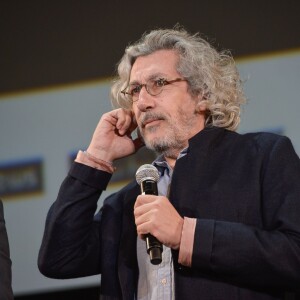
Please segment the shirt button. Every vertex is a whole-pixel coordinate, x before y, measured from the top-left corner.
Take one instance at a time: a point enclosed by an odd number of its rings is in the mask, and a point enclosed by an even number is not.
[[[165,278],[161,280],[162,285],[166,285],[167,283],[167,279]]]

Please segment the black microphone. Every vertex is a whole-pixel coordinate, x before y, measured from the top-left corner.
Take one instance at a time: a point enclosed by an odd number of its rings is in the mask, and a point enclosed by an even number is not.
[[[157,168],[150,164],[144,164],[137,170],[136,175],[136,182],[140,185],[142,194],[158,195],[157,184],[158,179],[159,181],[159,174]],[[157,265],[161,263],[162,259],[162,253],[163,249],[162,245],[155,237],[150,234],[145,235],[147,253],[149,254],[151,263]]]

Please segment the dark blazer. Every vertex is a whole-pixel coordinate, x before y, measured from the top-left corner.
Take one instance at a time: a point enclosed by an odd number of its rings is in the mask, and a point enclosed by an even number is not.
[[[1,199],[0,202],[0,299],[3,300],[11,300],[13,299],[13,295],[11,283],[11,264],[7,234],[6,230],[4,217],[3,206]]]
[[[285,292],[296,288],[300,282],[300,162],[288,138],[266,133],[257,133],[242,135],[219,128],[206,128],[191,139],[187,155],[178,160],[174,169],[170,192],[170,200],[181,215],[197,219],[192,260],[192,266],[188,268],[178,264],[178,251],[172,251],[174,264],[175,292],[176,299],[264,299],[283,299]],[[133,213],[133,206],[140,189],[134,181],[117,193],[108,197],[99,213],[94,216],[98,199],[110,180],[110,174],[79,164],[75,162],[60,189],[58,197],[48,213],[43,241],[40,250],[38,263],[41,272],[47,276],[55,278],[69,278],[92,275],[101,273],[101,299],[133,299],[136,292],[138,273],[136,253],[136,231]]]

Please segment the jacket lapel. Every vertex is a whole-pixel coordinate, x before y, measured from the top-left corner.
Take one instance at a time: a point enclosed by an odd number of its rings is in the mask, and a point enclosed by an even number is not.
[[[137,282],[138,278],[138,269],[136,247],[136,243],[137,235],[133,209],[134,209],[134,204],[138,195],[140,194],[140,188],[135,182],[129,185],[133,188],[129,188],[129,191],[125,195],[123,205],[123,218],[122,222],[123,226],[122,231],[119,250],[118,265],[118,271],[121,287],[123,299],[134,299],[134,295],[136,295]]]

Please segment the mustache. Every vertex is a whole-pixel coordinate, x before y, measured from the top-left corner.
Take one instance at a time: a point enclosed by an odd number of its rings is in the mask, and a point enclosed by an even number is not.
[[[143,128],[149,121],[160,120],[165,120],[167,119],[166,116],[160,113],[146,112],[146,113],[142,115],[140,119],[141,125]]]

